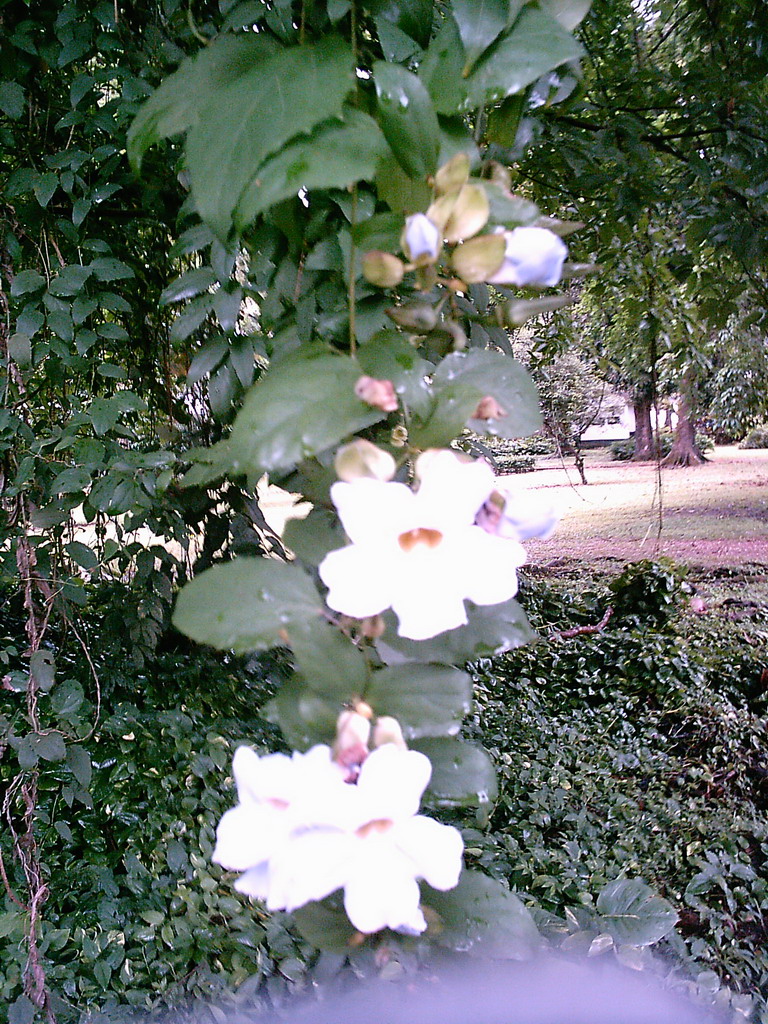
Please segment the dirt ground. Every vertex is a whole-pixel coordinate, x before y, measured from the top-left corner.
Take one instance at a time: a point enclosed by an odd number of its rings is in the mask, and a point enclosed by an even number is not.
[[[587,454],[587,487],[580,484],[574,468],[555,459],[540,459],[536,471],[514,476],[514,481],[547,497],[561,510],[561,522],[549,540],[527,543],[531,562],[544,565],[566,559],[617,558],[621,560],[667,556],[691,565],[732,566],[759,563],[768,568],[768,450],[743,450],[733,447],[717,447],[703,466],[659,470],[655,465],[612,462],[603,449]]]

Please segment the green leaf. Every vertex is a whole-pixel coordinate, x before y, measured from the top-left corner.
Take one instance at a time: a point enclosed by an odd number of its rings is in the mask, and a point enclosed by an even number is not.
[[[20,367],[27,367],[31,365],[33,357],[31,339],[28,335],[16,331],[8,340],[8,357]]]
[[[81,291],[92,272],[92,268],[73,264],[63,268],[51,282],[48,289],[51,294],[66,297],[73,296]]]
[[[40,689],[44,692],[50,691],[54,684],[55,678],[55,661],[53,653],[51,651],[40,649],[32,653],[30,657],[30,671]]]
[[[413,179],[408,175],[394,156],[389,154],[379,162],[376,173],[376,186],[379,199],[387,204],[391,210],[407,215],[425,210],[431,201],[431,191],[425,179]],[[394,248],[399,248],[399,231],[398,240]],[[403,220],[401,216],[400,221],[402,231]]]
[[[185,340],[199,328],[213,308],[214,296],[206,292],[191,300],[173,322],[169,334],[171,341],[176,342]]]
[[[76,493],[86,489],[90,484],[91,480],[91,476],[88,470],[83,467],[71,467],[64,470],[56,477],[51,485],[51,494],[65,494]]]
[[[513,27],[476,66],[473,72],[466,80],[466,85],[469,107],[476,107],[498,102],[508,96],[519,92],[547,72],[568,61],[578,59],[583,53],[582,47],[553,17],[538,8],[526,6]]]
[[[289,519],[283,532],[283,540],[287,547],[303,562],[316,567],[330,551],[345,546],[347,541],[335,515],[331,510],[314,507],[304,519]]]
[[[18,83],[11,81],[0,82],[0,110],[8,117],[16,121],[23,116],[25,107],[25,98],[24,89]]]
[[[331,38],[313,46],[302,46],[284,50],[259,62],[238,80],[211,92],[188,136],[187,162],[191,177],[192,194],[201,217],[221,240],[225,240],[231,228],[233,215],[245,190],[255,179],[265,158],[278,150],[294,136],[309,131],[322,121],[341,115],[344,100],[354,83],[352,54],[348,45],[340,40]]]
[[[447,115],[453,115],[466,108],[466,99],[462,71],[465,61],[464,49],[457,24],[453,17],[448,13],[435,38],[430,45],[419,67],[419,75],[430,95],[437,113]]]
[[[200,267],[188,271],[176,279],[164,289],[160,296],[160,305],[167,305],[189,299],[209,289],[216,282],[216,276],[210,267]]]
[[[315,616],[294,623],[285,630],[298,667],[308,687],[322,696],[342,704],[362,695],[368,681],[368,670],[366,658],[350,639],[329,623]]]
[[[332,896],[321,902],[309,902],[293,912],[292,919],[300,933],[313,947],[329,952],[347,954],[351,951],[357,932],[349,920],[338,896]]]
[[[82,686],[76,680],[68,679],[55,686],[50,697],[50,703],[53,713],[62,717],[67,717],[78,711],[84,700],[84,692]]]
[[[226,338],[218,337],[208,342],[194,356],[187,373],[187,385],[192,386],[197,383],[216,368],[228,354],[229,346]]]
[[[386,151],[386,143],[375,121],[359,110],[347,110],[344,114],[344,124],[321,124],[309,136],[289,143],[279,154],[266,160],[241,195],[234,212],[235,224],[242,231],[257,215],[283,199],[296,195],[300,188],[344,188],[361,179],[373,177],[377,161]]]
[[[384,413],[367,405],[355,396],[354,387],[361,374],[361,367],[352,358],[329,354],[324,348],[313,351],[291,354],[272,367],[248,393],[233,426],[230,442],[233,469],[237,472],[252,474],[290,468],[305,457],[318,453],[339,442],[342,438],[384,418]]]
[[[452,738],[419,738],[412,743],[413,748],[425,754],[432,764],[432,773],[428,791],[433,801],[442,806],[464,806],[470,804],[484,804],[495,801],[497,794],[497,785],[495,771],[486,753],[477,746]]]
[[[385,614],[386,631],[383,637],[377,641],[377,648],[383,660],[390,664],[399,664],[405,660],[462,664],[475,659],[499,654],[532,641],[535,637],[522,608],[515,598],[502,604],[487,606],[476,606],[466,601],[468,624],[446,632],[426,641],[415,641],[398,636],[395,617],[391,612]]]
[[[490,218],[491,223],[513,228],[517,226],[533,224],[539,217],[540,212],[537,206],[532,202],[520,196],[512,195],[497,185],[487,182],[481,182],[489,200]]]
[[[47,313],[47,324],[51,331],[59,338],[68,343],[72,342],[74,338],[74,329],[70,311],[52,310]]]
[[[458,952],[465,951],[474,956],[491,959],[527,960],[541,948],[542,941],[529,911],[515,894],[509,891],[502,883],[479,872],[464,870],[456,887],[443,893],[424,886],[423,902],[436,911],[440,917],[440,925],[433,937],[438,944]]]
[[[383,330],[374,334],[358,351],[358,359],[365,373],[377,379],[391,380],[397,394],[408,409],[422,418],[426,418],[431,406],[430,390],[424,377],[433,371],[432,365],[422,358],[414,347],[408,343],[401,333],[393,330]]]
[[[31,739],[37,755],[45,760],[52,762],[59,762],[65,759],[67,751],[63,737],[61,733],[52,731],[44,734],[31,734]]]
[[[372,66],[378,101],[377,111],[379,123],[386,139],[401,166],[411,178],[422,178],[436,171],[440,140],[439,127],[436,114],[427,90],[418,77],[399,65],[377,60]]]
[[[572,32],[581,22],[589,11],[593,0],[539,0],[541,8],[554,18],[567,30]]]
[[[424,426],[413,431],[413,444],[423,448],[445,446],[466,427],[480,433],[512,438],[532,434],[542,425],[537,393],[529,374],[519,362],[501,353],[475,349],[465,352],[453,352],[443,359],[434,372],[432,386],[435,404],[429,419]],[[493,397],[505,414],[497,420],[475,420],[472,415],[481,399],[487,396]]]
[[[123,262],[112,257],[103,256],[95,259],[90,263],[88,267],[99,281],[107,282],[117,280],[129,279],[135,276],[132,268]]]
[[[46,208],[58,186],[58,176],[52,172],[39,174],[33,188],[34,193],[40,206]]]
[[[638,879],[618,879],[605,887],[598,895],[595,906],[598,913],[596,924],[600,931],[609,933],[617,944],[644,946],[657,942],[673,929],[678,919],[677,911],[668,901],[659,896],[646,884]]]
[[[465,62],[462,74],[466,77],[478,58],[510,24],[510,0],[453,0],[453,12],[465,51]]]
[[[377,715],[390,715],[396,718],[402,727],[407,740],[457,734],[462,719],[469,711],[472,692],[472,684],[469,676],[456,668],[442,665],[410,663],[383,669],[374,672],[365,698]]]
[[[44,287],[46,283],[45,279],[41,274],[34,270],[24,270],[17,274],[13,279],[11,286],[11,296],[18,297],[31,292],[37,291]]]
[[[343,702],[326,698],[315,692],[297,675],[283,684],[276,697],[267,707],[267,718],[278,724],[291,748],[303,751],[318,743],[332,744],[335,736],[337,719],[343,708]]]
[[[70,558],[83,568],[89,571],[95,569],[98,565],[98,558],[95,552],[88,546],[78,541],[73,541],[65,546],[65,550]]]
[[[276,43],[267,36],[250,33],[237,35],[221,35],[192,59],[187,59],[175,73],[166,79],[140,110],[128,133],[127,150],[131,165],[138,172],[144,154],[148,148],[162,139],[181,133],[197,122],[201,108],[201,98],[210,96],[216,90],[236,80],[275,51]]]
[[[92,764],[90,755],[84,747],[78,744],[72,744],[67,747],[66,754],[66,762],[72,774],[81,787],[86,790],[89,789],[92,776]]]
[[[198,642],[243,653],[266,649],[286,642],[285,630],[296,624],[301,627],[306,620],[323,614],[323,604],[310,578],[299,567],[271,560],[242,557],[231,562],[208,569],[185,586],[179,595],[173,617],[175,627]]]
[[[35,1017],[35,1007],[31,1000],[25,995],[20,995],[13,1003],[8,1006],[8,1024],[33,1024]]]

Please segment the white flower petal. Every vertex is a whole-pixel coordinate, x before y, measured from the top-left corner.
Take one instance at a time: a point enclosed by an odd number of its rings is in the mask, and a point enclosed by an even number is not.
[[[317,828],[293,835],[271,864],[271,873],[267,905],[270,910],[280,909],[293,910],[311,901],[321,899],[344,886],[353,864],[358,842],[353,833],[336,830]]]
[[[419,934],[426,929],[426,922],[419,908],[420,894],[418,884],[409,872],[404,858],[398,857],[389,843],[373,840],[369,842],[362,841],[366,847],[365,859],[349,877],[345,886],[344,897],[345,910],[352,924],[361,932],[368,934],[378,931],[386,927],[409,934]]]
[[[430,520],[422,524],[446,530],[464,527],[472,524],[480,508],[494,489],[495,481],[493,470],[484,460],[463,463],[455,453],[447,451],[427,452],[418,459],[417,467],[421,481],[416,496],[419,513]]]
[[[456,828],[442,824],[425,816],[416,816],[397,823],[392,829],[391,840],[412,863],[415,877],[424,879],[435,889],[446,890],[457,886],[462,867],[463,839]]]
[[[446,631],[467,624],[467,618],[463,598],[455,594],[453,586],[448,590],[435,586],[425,592],[403,592],[398,594],[392,603],[392,607],[398,618],[398,635],[415,640],[426,640]]]
[[[487,279],[489,283],[541,286],[552,286],[558,283],[561,276],[563,263],[567,255],[567,248],[558,236],[546,229],[534,227],[519,227],[504,233],[506,239],[505,256],[500,269]]]
[[[414,260],[422,256],[427,256],[433,259],[437,258],[441,239],[439,229],[424,213],[417,213],[406,218],[404,237],[404,249],[409,259]]]
[[[229,870],[243,871],[269,858],[286,833],[287,819],[285,812],[266,804],[248,803],[236,805],[222,816],[216,831],[217,842],[211,860]]]
[[[256,899],[266,900],[269,889],[270,870],[268,860],[249,869],[235,881],[234,887],[237,891]]]
[[[395,586],[398,561],[397,553],[388,559],[384,557],[382,551],[368,544],[364,546],[356,544],[331,552],[325,556],[318,569],[321,579],[330,588],[325,600],[332,609],[357,618],[363,618],[378,614],[391,606]]]
[[[429,759],[419,752],[399,749],[392,744],[386,744],[370,753],[362,765],[356,788],[365,813],[360,822],[381,819],[395,819],[416,814],[419,808],[422,795],[429,781],[432,769]]]
[[[455,559],[455,571],[458,582],[467,598],[480,605],[491,605],[510,600],[517,592],[518,586],[516,569],[525,562],[525,551],[520,544],[513,540],[500,538],[487,533],[478,526],[466,530],[461,557]]]
[[[370,543],[372,537],[390,538],[394,544],[398,534],[412,528],[415,497],[411,489],[402,483],[384,482],[364,478],[351,482],[337,482],[331,486],[331,496],[348,537],[355,544]]]

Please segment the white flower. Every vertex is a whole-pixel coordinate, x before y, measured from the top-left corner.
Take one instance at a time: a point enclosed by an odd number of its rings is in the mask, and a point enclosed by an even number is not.
[[[441,240],[439,228],[423,213],[418,213],[407,217],[402,240],[403,249],[410,260],[416,261],[425,256],[428,262],[437,260]]]
[[[504,232],[506,243],[504,259],[499,269],[486,280],[490,283],[523,286],[529,285],[542,287],[557,285],[561,276],[563,263],[567,255],[567,248],[558,236],[545,228],[531,227],[520,227]]]
[[[423,878],[434,888],[445,890],[457,885],[462,863],[463,842],[458,830],[417,814],[421,796],[432,772],[429,760],[422,754],[387,744],[373,751],[363,763],[357,784],[347,786],[347,799],[339,802],[337,826],[296,829],[281,855],[272,862],[268,907],[291,910],[343,887],[345,910],[352,924],[362,933],[371,933],[386,928],[417,935],[427,927],[419,906],[420,894],[417,879]]]
[[[416,493],[404,484],[362,479],[334,484],[330,494],[352,544],[328,554],[318,569],[329,590],[327,601],[332,609],[362,619],[392,607],[399,619],[399,634],[418,641],[467,623],[464,598],[482,606],[508,601],[517,591],[516,569],[524,562],[525,552],[517,542],[494,536],[475,523],[476,516],[496,485],[493,472],[483,460],[465,464],[451,451],[439,451],[420,457],[421,485]]]
[[[227,869],[245,872],[235,885],[238,890],[250,895],[266,898],[266,883],[270,859],[279,854],[297,821],[305,825],[309,821],[323,823],[334,818],[337,802],[333,795],[345,791],[343,770],[331,760],[329,747],[316,746],[306,754],[294,753],[291,757],[278,753],[260,757],[250,748],[242,746],[235,751],[233,767],[239,804],[224,814],[217,829],[217,840],[212,859]]]
[[[522,541],[534,538],[546,540],[552,533],[560,518],[559,512],[551,502],[535,493],[510,486],[506,481],[497,483],[497,490],[484,505],[477,518],[478,524],[490,533],[499,537]]]
[[[225,867],[244,872],[234,886],[240,891],[265,901],[270,910],[291,910],[343,888],[345,909],[352,924],[366,934],[386,927],[416,935],[427,927],[419,906],[420,894],[417,879],[424,878],[432,887],[444,890],[456,886],[462,866],[463,841],[457,830],[416,813],[432,770],[425,755],[386,744],[367,756],[355,785],[343,782],[327,746],[316,746],[304,755],[260,757],[246,747],[238,748],[233,764],[240,804],[224,814],[217,831],[217,843],[213,859]]]

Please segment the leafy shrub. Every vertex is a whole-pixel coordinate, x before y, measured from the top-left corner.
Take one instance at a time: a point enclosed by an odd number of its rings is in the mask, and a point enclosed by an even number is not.
[[[752,429],[747,436],[738,447],[745,449],[760,449],[768,448],[768,426],[760,426]]]
[[[477,435],[469,433],[455,442],[457,447],[476,457],[481,456],[486,458],[493,466],[497,473],[504,474],[526,472],[535,468],[536,456],[554,455],[555,447],[552,439],[543,434],[537,434],[524,438],[512,439]]]
[[[633,458],[635,449],[634,437],[613,442],[610,447],[611,457],[614,461],[629,461]],[[661,431],[658,437],[658,450],[662,458],[670,452],[674,439],[674,433],[667,431]],[[714,446],[713,440],[706,434],[697,431],[695,439],[696,445],[701,452],[713,451]]]
[[[522,597],[533,621],[541,628],[543,614],[569,626],[595,619],[610,600],[621,598],[625,610],[600,633],[550,639],[475,666],[477,704],[470,732],[491,751],[499,774],[499,797],[486,834],[468,825],[467,842],[477,863],[526,893],[544,930],[564,937],[569,948],[588,949],[596,934],[584,931],[584,920],[595,914],[596,896],[613,878],[640,877],[674,904],[681,916],[676,931],[664,941],[664,948],[715,989],[722,982],[745,995],[756,993],[768,978],[768,824],[768,781],[761,755],[765,745],[764,708],[744,699],[739,683],[729,677],[735,668],[746,678],[761,679],[760,645],[738,644],[731,624],[678,615],[681,581],[668,565],[656,567],[632,566],[611,586],[594,580],[582,603],[570,583],[550,585],[528,582]],[[759,624],[751,639],[762,635]]]

